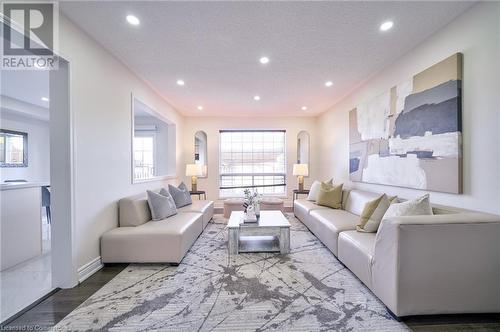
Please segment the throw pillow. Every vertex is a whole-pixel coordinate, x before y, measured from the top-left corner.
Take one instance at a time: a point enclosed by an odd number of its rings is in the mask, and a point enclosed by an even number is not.
[[[174,201],[177,208],[179,208],[193,203],[190,195],[189,190],[186,185],[182,182],[181,183],[178,187],[169,184],[168,189]]]
[[[356,226],[356,230],[360,232],[377,232],[379,226],[385,213],[392,203],[396,201],[397,196],[389,197],[385,194],[376,199],[366,203],[362,213],[360,217],[360,223]]]
[[[316,204],[329,207],[336,209],[342,209],[342,190],[343,184],[335,186],[331,186],[321,182],[320,190],[317,199]]]
[[[416,199],[400,203],[391,204],[385,213],[383,219],[391,217],[405,216],[418,215],[433,215],[432,208],[430,202],[429,193],[423,196]]]
[[[161,220],[169,217],[178,213],[174,202],[171,196],[165,196],[161,194],[153,192],[148,190],[147,193],[147,199],[150,209],[153,221]]]
[[[320,190],[321,184],[321,183],[325,183],[331,185],[333,185],[332,179],[329,180],[325,182],[315,181],[314,181],[310,188],[307,200],[312,201],[316,201]]]

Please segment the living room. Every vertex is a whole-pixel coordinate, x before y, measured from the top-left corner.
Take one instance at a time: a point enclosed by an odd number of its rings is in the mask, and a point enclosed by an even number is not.
[[[77,330],[355,330],[471,330],[492,331],[500,329],[500,175],[500,131],[500,2],[469,1],[427,2],[265,2],[73,1],[43,2],[45,7],[17,1],[2,3],[2,45],[1,130],[5,136],[13,130],[3,118],[14,113],[13,100],[19,105],[17,117],[27,118],[37,102],[51,115],[44,123],[50,131],[49,151],[43,161],[50,169],[50,179],[27,178],[12,172],[38,165],[30,144],[21,165],[8,164],[9,144],[2,143],[2,262],[28,237],[18,221],[30,219],[48,229],[51,249],[50,287],[37,294],[30,284],[39,271],[32,269],[33,257],[2,270],[2,329]],[[50,210],[35,193],[37,213],[28,212],[26,201],[16,194],[41,186],[50,190]],[[38,84],[25,73],[49,73],[49,91],[41,96]],[[18,13],[32,10],[52,24],[50,43],[36,14],[27,21]],[[52,56],[24,43],[30,39],[52,51]],[[27,58],[41,60],[31,68],[18,68]],[[18,296],[15,307],[3,287]],[[24,39],[24,24],[33,32]],[[25,140],[37,139],[26,129]],[[14,269],[25,277],[16,280]],[[5,50],[22,49],[17,55]]]

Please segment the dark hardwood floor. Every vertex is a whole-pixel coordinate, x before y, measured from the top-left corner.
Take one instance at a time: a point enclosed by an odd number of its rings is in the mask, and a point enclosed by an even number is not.
[[[107,265],[75,288],[60,290],[6,324],[0,327],[1,331],[6,330],[17,331],[22,330],[47,331],[61,320],[124,269],[129,264],[114,264]],[[470,315],[442,315],[405,317],[402,320],[411,330],[419,332],[426,331],[432,332],[471,331],[500,331],[500,314],[472,314]]]
[[[87,299],[124,269],[129,264],[112,264],[105,267],[94,274],[79,285],[71,289],[63,289],[58,291],[41,302],[6,324],[2,324],[0,331],[6,330],[17,331],[29,331],[30,326],[32,331],[47,331]]]

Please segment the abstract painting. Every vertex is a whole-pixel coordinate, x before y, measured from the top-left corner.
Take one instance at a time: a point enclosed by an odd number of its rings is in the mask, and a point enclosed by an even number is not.
[[[408,79],[369,101],[360,104],[349,113],[349,143],[350,147],[349,170],[351,181],[380,184],[451,193],[462,193],[462,133],[461,112],[462,54],[457,53]]]

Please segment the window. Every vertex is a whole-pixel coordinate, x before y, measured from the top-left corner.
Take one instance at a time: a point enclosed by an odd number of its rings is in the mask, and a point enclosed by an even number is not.
[[[175,124],[167,119],[161,114],[154,109],[134,97],[132,99],[132,110],[133,114],[132,121],[132,182],[137,183],[147,181],[157,180],[175,175],[176,153],[175,149],[176,131]]]
[[[28,167],[28,157],[27,144],[28,134],[26,133],[7,130],[0,130],[0,167]]]
[[[242,196],[244,188],[256,189],[259,193],[266,195],[281,195],[285,194],[286,188],[286,155],[285,130],[221,130],[220,135],[220,197],[233,197]]]
[[[154,165],[155,165],[154,156],[154,148],[155,144],[154,140],[155,138],[153,134],[148,136],[135,136],[134,139],[134,175],[135,179],[146,179],[151,178],[155,176]]]

